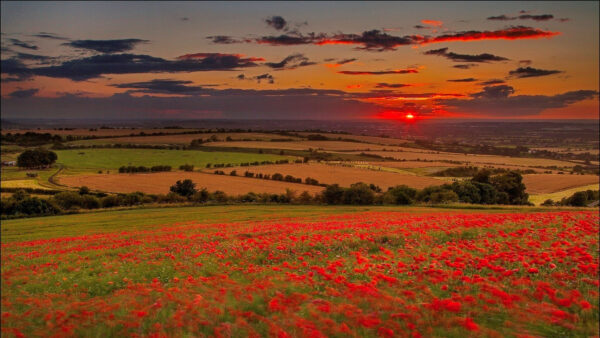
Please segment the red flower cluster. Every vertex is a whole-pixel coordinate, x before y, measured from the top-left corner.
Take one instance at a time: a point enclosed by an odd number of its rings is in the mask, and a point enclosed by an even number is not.
[[[280,222],[250,222],[219,224],[186,223],[154,229],[1,244],[1,317],[2,336],[237,336],[317,337],[322,336],[444,336],[448,335],[527,336],[597,335],[598,301],[598,215],[594,212],[516,213],[446,213],[410,214],[395,212],[370,212],[330,216],[319,219],[287,219]]]

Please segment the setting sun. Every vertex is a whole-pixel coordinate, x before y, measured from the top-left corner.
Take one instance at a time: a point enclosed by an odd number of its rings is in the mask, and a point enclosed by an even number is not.
[[[413,119],[414,119],[414,115],[410,113],[408,113],[405,117],[405,118],[410,120]]]

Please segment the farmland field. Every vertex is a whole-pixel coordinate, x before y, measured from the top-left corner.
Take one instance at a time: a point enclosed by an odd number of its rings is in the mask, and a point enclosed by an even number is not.
[[[597,334],[598,311],[598,215],[591,211],[534,212],[531,208],[491,210],[457,210],[422,208],[340,207],[280,207],[252,206],[148,209],[2,221],[2,336],[210,336],[473,336],[592,336]]]
[[[405,148],[365,143],[338,141],[305,141],[283,142],[251,141],[235,142],[215,142],[205,143],[209,146],[228,147],[255,148],[270,149],[302,150],[306,150],[310,148],[317,150],[336,151],[356,151],[379,150],[387,149],[388,150],[403,150],[420,152],[424,151],[419,149]]]
[[[386,157],[390,157],[401,160],[414,160],[418,159],[425,160],[446,160],[463,162],[464,164],[473,165],[507,165],[526,167],[540,166],[543,167],[549,166],[566,167],[572,167],[576,165],[575,163],[564,161],[550,159],[536,158],[526,158],[491,155],[467,154],[469,155],[454,153],[441,153],[431,152],[427,153],[407,152],[371,151],[366,153]]]
[[[207,152],[191,150],[170,150],[148,149],[77,149],[75,150],[60,150],[56,151],[58,158],[57,163],[62,164],[69,168],[78,169],[115,169],[125,165],[144,166],[169,165],[175,168],[184,164],[192,164],[199,168],[204,166],[208,163],[228,163],[237,164],[245,162],[262,161],[272,161],[284,159],[292,159],[289,157],[276,155],[243,153],[225,152]]]
[[[585,186],[579,186],[575,188],[568,189],[550,193],[534,194],[530,194],[529,201],[535,205],[539,205],[548,199],[555,201],[559,201],[563,198],[567,198],[571,196],[575,193],[579,191],[592,190],[598,190],[599,187],[597,183]]]
[[[372,183],[379,186],[385,190],[388,187],[405,184],[415,188],[422,188],[433,185],[440,185],[445,182],[431,177],[420,177],[406,172],[400,173],[381,171],[363,168],[315,163],[309,163],[305,164],[293,164],[265,165],[246,168],[237,168],[238,172],[242,173],[246,170],[255,173],[270,174],[279,173],[283,175],[291,175],[304,180],[307,176],[317,180],[321,183],[332,184],[338,184],[346,187],[357,182]]]
[[[525,175],[522,182],[526,185],[528,193],[540,194],[557,192],[563,190],[594,184],[599,185],[599,177],[596,175],[570,175],[548,174],[537,174],[533,175]],[[598,191],[598,186],[594,189]]]
[[[267,141],[273,139],[278,139],[287,138],[296,140],[300,139],[296,137],[283,136],[275,134],[259,133],[203,133],[201,134],[162,135],[158,136],[147,136],[125,137],[84,140],[73,141],[68,143],[74,145],[95,145],[118,144],[150,144],[163,145],[167,144],[184,145],[189,145],[192,140],[203,138],[205,140],[214,135],[216,137],[220,140],[225,140],[228,136],[234,140],[244,139],[263,140]],[[228,145],[230,142],[226,142]],[[213,143],[207,143],[210,145]]]
[[[285,193],[288,188],[300,193],[306,191],[313,194],[321,191],[323,187],[302,184],[260,179],[241,177],[234,177],[227,175],[217,175],[209,173],[176,171],[172,172],[150,173],[144,174],[101,174],[83,175],[63,176],[59,178],[59,183],[72,187],[86,186],[92,189],[108,192],[117,192],[124,193],[140,191],[145,193],[160,194],[165,194],[169,192],[169,188],[178,180],[190,179],[197,184],[197,188],[206,188],[212,192],[217,190],[236,195],[252,192],[259,193],[273,193],[278,194]],[[244,173],[238,171],[238,175]]]

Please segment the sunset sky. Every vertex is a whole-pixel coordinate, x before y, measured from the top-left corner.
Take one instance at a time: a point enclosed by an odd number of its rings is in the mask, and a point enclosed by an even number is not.
[[[598,119],[599,59],[598,2],[196,2],[3,2],[1,6],[2,118],[133,118],[340,119],[402,119],[411,113],[416,119],[459,118],[506,119]]]

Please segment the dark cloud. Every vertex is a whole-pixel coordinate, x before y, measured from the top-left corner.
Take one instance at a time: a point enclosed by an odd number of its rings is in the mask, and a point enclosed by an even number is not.
[[[274,77],[271,75],[267,73],[252,77],[257,80],[258,84],[259,83],[263,80],[267,81],[272,84],[274,83]]]
[[[421,25],[416,25],[412,27],[415,27],[413,28],[420,29],[429,29],[429,27]]]
[[[483,91],[478,93],[472,94],[472,99],[468,100],[461,100],[451,99],[439,101],[440,103],[455,110],[460,112],[481,115],[509,117],[539,115],[543,110],[554,108],[562,108],[581,101],[597,98],[599,93],[594,90],[584,90],[572,91],[561,94],[553,95],[513,95],[514,89],[509,86],[495,86],[491,87],[485,87]]]
[[[377,83],[375,87],[376,88],[400,88],[412,86],[409,84],[401,84],[383,83]]]
[[[529,19],[537,21],[546,21],[550,20],[554,18],[554,16],[550,14],[534,15],[526,14],[510,17],[506,15],[492,16],[488,17],[487,20],[506,21],[516,20],[518,19],[523,20],[527,20]]]
[[[20,60],[38,61],[41,63],[46,63],[54,59],[55,58],[47,56],[25,53],[17,53],[15,57]]]
[[[420,38],[416,36],[405,36],[401,37],[388,34],[379,30],[369,30],[371,31],[366,31],[359,35],[357,34],[337,34],[317,42],[316,45],[335,44],[341,44],[358,45],[362,46],[356,48],[372,51],[389,51],[394,50],[399,46],[410,45],[415,43]]]
[[[418,69],[410,68],[408,69],[391,70],[387,71],[338,71],[337,73],[341,74],[350,75],[380,75],[399,74],[403,74],[418,73]]]
[[[107,74],[157,73],[163,72],[168,73],[223,70],[235,70],[241,68],[257,66],[253,58],[244,58],[239,55],[233,54],[207,53],[187,54],[174,61],[146,55],[126,54],[104,54],[66,61],[59,65],[42,67],[28,68],[19,61],[15,59],[2,60],[2,73],[5,74],[29,77],[35,75],[59,78],[68,78],[75,81],[80,81],[98,77]],[[184,58],[191,55],[195,57],[188,59]]]
[[[181,17],[180,20],[183,21],[189,21],[190,20],[189,17]]]
[[[12,43],[13,46],[34,50],[38,50],[38,46],[25,42],[15,38],[12,38],[8,40]]]
[[[290,119],[347,119],[368,117],[379,111],[379,107],[372,103],[362,102],[343,91],[335,90],[322,90],[306,88],[296,88],[281,90],[270,90],[214,89],[208,88],[199,95],[193,95],[160,97],[148,95],[115,94],[109,97],[89,97],[77,95],[66,95],[59,97],[33,97],[26,99],[5,98],[1,100],[2,118],[38,118],[51,116],[55,118],[96,118],[100,117],[108,119],[178,118],[215,118]]]
[[[561,73],[563,72],[559,70],[548,70],[538,69],[530,67],[520,67],[515,70],[509,71],[509,76],[519,78],[524,78],[535,77],[546,76]]]
[[[349,59],[344,59],[337,62],[337,64],[341,65],[353,62],[357,60],[356,58],[347,58]]]
[[[317,63],[315,62],[311,62],[307,57],[300,53],[296,53],[288,56],[281,61],[276,63],[270,62],[265,63],[265,65],[276,70],[293,69],[300,67],[314,65]]]
[[[0,61],[0,70],[2,74],[9,75],[13,77],[8,77],[2,78],[2,82],[8,82],[23,81],[28,79],[33,76],[33,72],[24,64],[18,59],[13,57],[14,58],[4,59]]]
[[[485,86],[482,91],[477,93],[471,94],[472,97],[477,98],[486,98],[491,99],[506,98],[515,92],[514,88],[510,86],[506,85],[498,85],[494,86]]]
[[[554,16],[550,14],[543,14],[541,15],[521,15],[520,14],[519,19],[525,20],[526,19],[531,19],[537,21],[546,21],[550,20],[554,18]]]
[[[14,98],[28,98],[33,96],[40,90],[36,88],[30,88],[32,89],[20,90],[16,90],[9,94],[9,97]]]
[[[266,36],[251,40],[243,40],[246,42],[255,42],[261,44],[266,44],[278,46],[297,45],[309,44],[313,44],[325,39],[325,34],[324,34],[309,33],[305,35],[301,34],[284,34],[277,36]]]
[[[212,40],[213,43],[220,44],[232,44],[244,42],[244,40],[236,39],[230,36],[219,35],[217,36],[210,36],[206,38]]]
[[[286,20],[283,17],[279,16],[272,16],[266,19],[265,20],[266,24],[271,27],[277,30],[282,30],[286,29],[288,24]]]
[[[239,74],[237,77],[238,80],[243,80],[245,79],[245,75],[243,74]]]
[[[197,93],[204,89],[200,86],[191,86],[192,81],[187,81],[167,79],[154,79],[154,80],[143,82],[125,83],[112,85],[113,87],[125,89],[130,89],[130,92],[168,94],[183,94],[185,95]]]
[[[460,64],[456,65],[453,65],[454,68],[463,69],[470,69],[470,68],[478,66],[477,64]]]
[[[442,48],[440,49],[432,50],[424,52],[425,55],[436,55],[445,57],[455,62],[477,62],[479,63],[495,61],[504,61],[509,59],[504,57],[493,55],[494,54],[484,53],[475,55],[463,54],[459,54],[452,52],[448,52],[448,48]]]
[[[478,80],[474,78],[463,78],[461,79],[452,79],[446,80],[449,82],[474,82]]]
[[[489,80],[483,81],[478,84],[486,86],[492,85],[503,84],[506,82],[504,80],[498,79],[493,79]]]
[[[69,40],[68,38],[56,35],[57,34],[46,32],[40,32],[40,33],[32,35],[34,37],[42,38],[46,39],[61,40]]]
[[[117,53],[129,51],[135,48],[138,44],[150,42],[148,40],[136,39],[116,39],[114,40],[76,40],[62,44],[74,48],[90,50],[103,53]]]
[[[491,16],[486,19],[489,20],[496,20],[503,21],[514,20],[517,18],[515,17],[509,17],[505,15],[500,15],[498,16]]]

